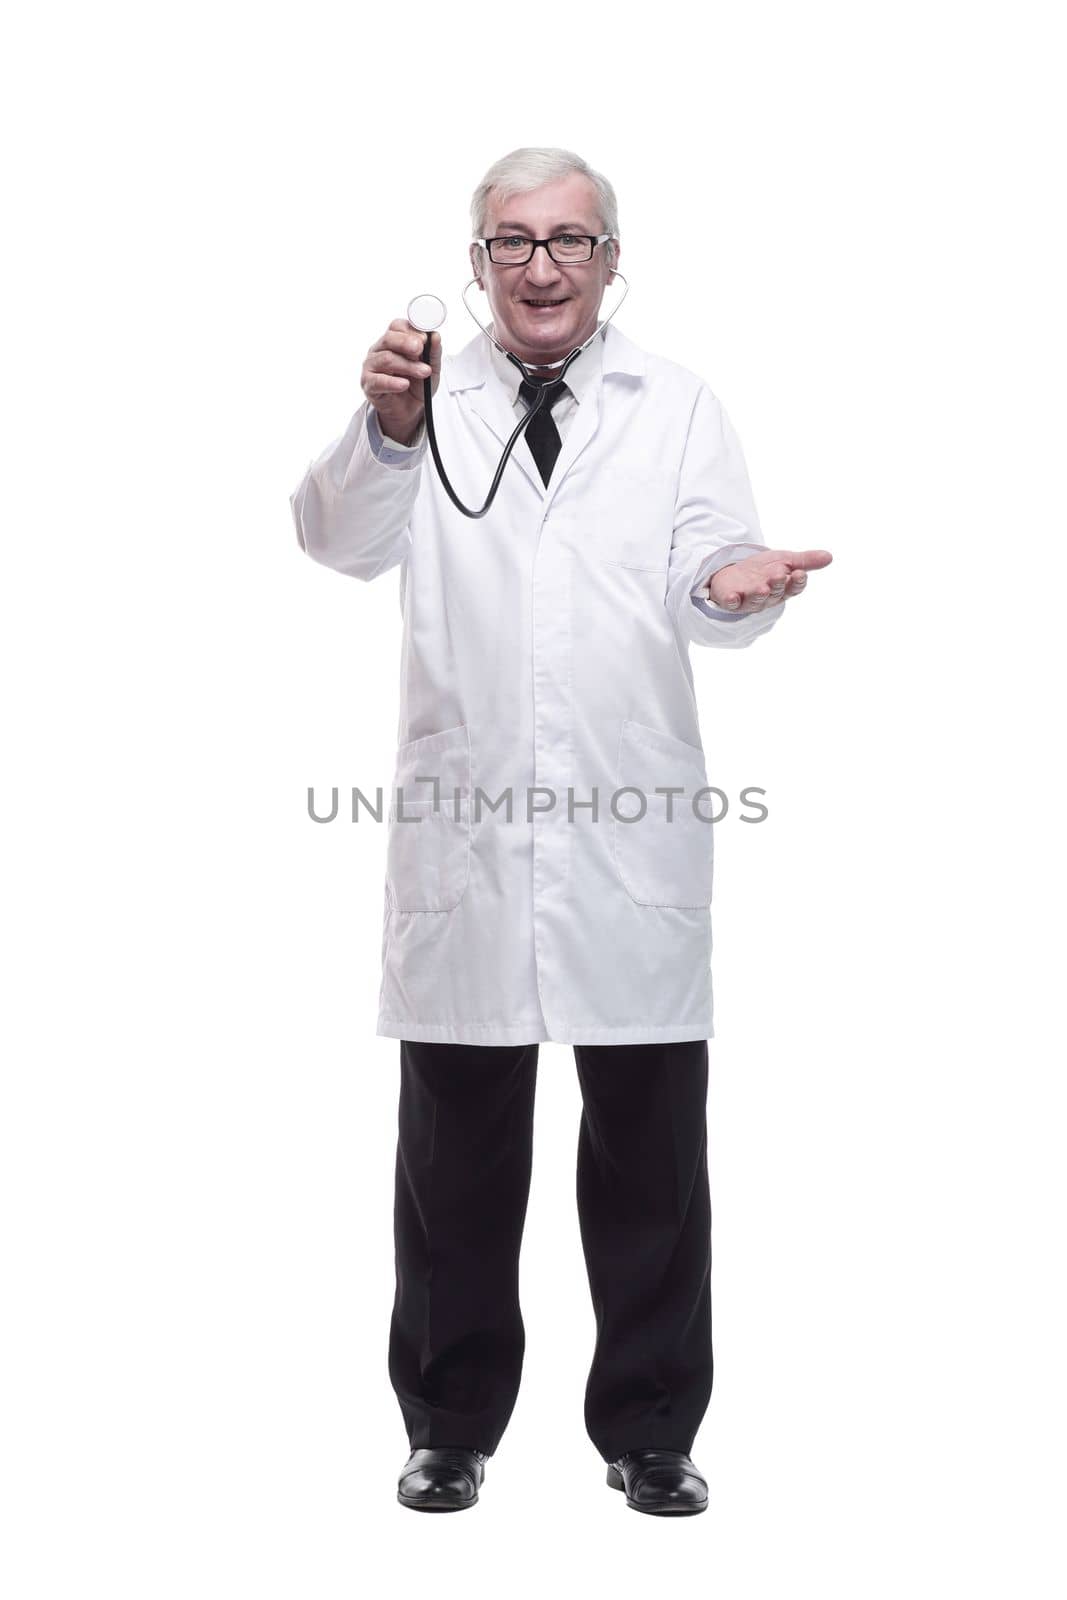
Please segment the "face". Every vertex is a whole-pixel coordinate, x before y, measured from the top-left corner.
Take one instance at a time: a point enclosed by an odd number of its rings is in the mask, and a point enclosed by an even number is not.
[[[488,298],[497,339],[531,368],[561,360],[594,333],[604,290],[615,276],[605,254],[609,245],[596,245],[590,262],[560,265],[540,246],[525,265],[501,265],[487,260],[487,253],[471,246],[472,268]],[[503,198],[494,190],[489,197],[485,238],[515,233],[542,240],[567,231],[594,236],[604,231],[592,182],[578,172],[526,193]],[[537,306],[535,300],[553,304]]]

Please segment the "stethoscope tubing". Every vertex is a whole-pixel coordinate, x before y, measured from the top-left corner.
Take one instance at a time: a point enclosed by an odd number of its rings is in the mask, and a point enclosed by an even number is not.
[[[618,310],[629,291],[628,281],[615,268],[615,275],[624,279],[624,294],[604,323],[600,324],[592,335],[560,362],[544,364],[550,369],[561,368],[558,377],[539,385],[539,392],[531,408],[518,422],[506,444],[484,504],[477,510],[472,510],[462,502],[451,485],[441,458],[433,418],[432,395],[432,375],[423,379],[424,411],[428,441],[433,459],[442,484],[451,501],[462,514],[473,520],[483,518],[493,504],[505,467],[518,440],[545,402],[547,390],[553,389],[562,382],[571,364],[594,339],[599,336]],[[505,349],[471,311],[466,299],[466,291],[478,278],[472,278],[464,288],[462,296],[465,307],[486,337],[520,370],[527,381],[532,381],[527,367],[517,356]],[[429,365],[433,332],[427,333],[422,354],[423,361]]]
[[[493,503],[506,465],[519,438],[545,403],[547,391],[561,383],[570,364],[584,350],[584,345],[574,350],[564,361],[559,377],[541,386],[532,406],[518,422],[507,442],[484,504],[477,510],[472,510],[461,501],[450,483],[440,455],[433,418],[432,399],[432,376],[424,378],[424,409],[427,433],[431,453],[444,489],[458,510],[472,520],[483,518]],[[422,356],[423,361],[429,365],[433,333],[427,335]],[[510,352],[505,353],[528,378],[524,364]]]

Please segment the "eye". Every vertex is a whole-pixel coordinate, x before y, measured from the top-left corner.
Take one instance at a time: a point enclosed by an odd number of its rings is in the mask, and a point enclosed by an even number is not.
[[[556,236],[556,241],[567,245],[580,243],[579,236],[569,233],[565,233]]]
[[[510,247],[518,247],[523,245],[528,242],[523,236],[505,236],[500,242]]]

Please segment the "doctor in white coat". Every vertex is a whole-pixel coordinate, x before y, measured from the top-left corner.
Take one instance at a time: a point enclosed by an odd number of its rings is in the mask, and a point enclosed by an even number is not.
[[[366,354],[363,401],[343,433],[311,463],[290,500],[300,545],[315,560],[364,581],[398,568],[403,621],[397,750],[391,795],[378,1033],[402,1041],[395,1212],[397,1280],[388,1362],[412,1448],[396,1493],[413,1510],[472,1506],[517,1397],[524,1343],[516,1276],[529,1182],[537,1044],[545,1039],[573,1045],[584,1099],[577,1172],[579,1212],[598,1331],[584,1404],[587,1430],[631,1507],[659,1514],[704,1510],[707,1486],[688,1453],[711,1394],[710,1219],[706,1157],[707,1041],[714,1036],[711,969],[712,815],[689,647],[743,648],[771,628],[829,552],[768,550],[760,530],[740,445],[720,402],[697,373],[636,346],[613,324],[601,328],[516,446],[488,515],[468,520],[451,503],[427,454],[422,383],[432,375],[437,439],[454,488],[468,506],[481,506],[503,448],[540,380],[599,327],[598,310],[620,254],[613,186],[571,151],[525,148],[497,161],[474,192],[470,254],[499,342],[527,365],[532,383],[482,334],[443,360],[439,333],[423,366],[424,336],[398,317]],[[558,1469],[546,1498],[567,1492]]]

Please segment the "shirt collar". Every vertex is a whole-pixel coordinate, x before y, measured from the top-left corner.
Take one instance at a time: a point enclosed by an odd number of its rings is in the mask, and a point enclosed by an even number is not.
[[[601,377],[603,367],[604,332],[602,327],[598,334],[576,359],[568,369],[564,383],[579,404]],[[512,406],[517,402],[522,377],[521,371],[490,341],[486,341],[489,348],[490,369],[505,389]],[[490,327],[495,331],[495,324],[490,323]]]

